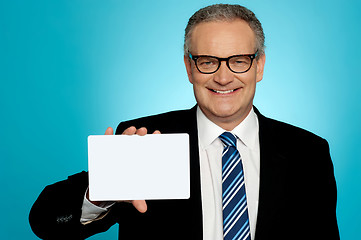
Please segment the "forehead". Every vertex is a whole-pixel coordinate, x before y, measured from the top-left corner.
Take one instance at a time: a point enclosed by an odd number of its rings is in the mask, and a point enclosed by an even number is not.
[[[241,54],[249,54],[254,53],[255,49],[255,35],[253,31],[250,27],[247,22],[238,19],[231,21],[220,21],[206,22],[198,24],[193,30],[191,37],[191,50],[193,55],[212,55],[220,57],[227,57],[232,55]]]

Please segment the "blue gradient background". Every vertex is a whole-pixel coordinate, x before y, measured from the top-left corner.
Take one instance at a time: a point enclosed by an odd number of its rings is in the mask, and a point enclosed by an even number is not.
[[[195,103],[191,85],[188,81],[183,63],[182,47],[184,29],[188,19],[195,11],[216,1],[144,1],[106,1],[84,0],[54,1],[40,0],[34,1],[0,0],[0,99],[1,109],[0,128],[0,167],[1,198],[0,239],[38,239],[33,234],[28,223],[28,212],[45,185],[61,180],[74,173],[87,169],[87,136],[91,134],[102,134],[108,126],[116,127],[119,121],[172,110],[192,107]],[[361,205],[361,162],[360,125],[361,119],[360,78],[361,6],[360,1],[316,1],[312,0],[294,1],[245,0],[227,2],[243,4],[255,12],[263,24],[266,36],[267,56],[264,79],[258,85],[255,104],[263,114],[307,129],[327,139],[330,144],[338,188],[338,220],[342,239],[361,239]],[[117,227],[113,227],[106,233],[97,235],[89,239],[116,239]],[[144,66],[140,68],[133,63],[142,61]],[[309,164],[305,158],[305,176]]]

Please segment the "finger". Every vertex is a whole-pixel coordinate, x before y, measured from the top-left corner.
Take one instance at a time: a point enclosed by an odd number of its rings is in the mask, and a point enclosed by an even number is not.
[[[154,134],[160,134],[162,133],[158,130],[157,130],[152,133]]]
[[[134,135],[136,133],[137,129],[133,126],[130,127],[123,131],[125,132],[121,133],[124,135]]]
[[[110,127],[108,127],[105,132],[105,135],[113,135],[113,129]]]
[[[138,135],[143,136],[147,134],[147,129],[144,127],[140,128],[136,131],[137,136]]]
[[[133,200],[132,203],[135,208],[141,213],[145,213],[147,210],[147,205],[145,201],[146,200]]]

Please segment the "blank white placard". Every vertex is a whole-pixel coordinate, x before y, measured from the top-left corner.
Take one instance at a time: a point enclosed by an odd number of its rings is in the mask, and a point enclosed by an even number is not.
[[[190,196],[189,152],[189,138],[188,134],[150,134],[145,136],[131,135],[92,135],[88,137],[89,196],[90,200],[97,201],[134,200],[143,199],[188,199]]]

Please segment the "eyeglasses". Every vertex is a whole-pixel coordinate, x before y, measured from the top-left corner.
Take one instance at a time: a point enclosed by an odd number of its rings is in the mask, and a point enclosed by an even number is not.
[[[237,73],[242,73],[246,72],[251,68],[253,60],[255,59],[258,53],[258,49],[254,54],[250,54],[234,55],[227,58],[221,58],[213,56],[204,55],[200,55],[194,56],[190,53],[189,52],[189,57],[194,61],[197,68],[199,72],[206,74],[211,74],[217,72],[220,67],[222,61],[226,61],[227,66],[232,72]]]

